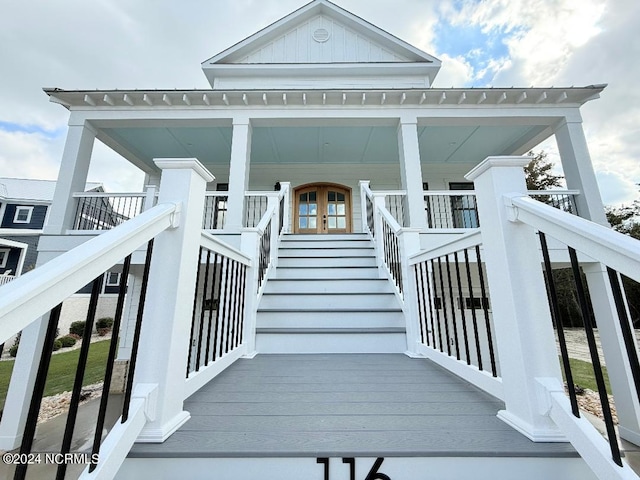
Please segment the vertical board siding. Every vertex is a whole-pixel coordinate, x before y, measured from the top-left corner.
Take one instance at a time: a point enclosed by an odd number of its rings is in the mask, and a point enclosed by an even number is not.
[[[365,62],[401,62],[409,60],[396,55],[370,39],[359,35],[354,31],[330,18],[323,15],[319,15],[281,35],[272,41],[239,59],[237,63],[306,63]],[[316,42],[312,37],[313,32],[319,28],[326,28],[331,37],[324,43]]]

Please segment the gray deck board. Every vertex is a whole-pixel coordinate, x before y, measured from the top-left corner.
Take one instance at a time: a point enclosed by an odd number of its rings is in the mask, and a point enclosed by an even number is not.
[[[409,359],[402,354],[339,355],[261,355],[251,360],[241,359],[188,399],[184,408],[191,413],[191,419],[162,444],[135,444],[129,457],[217,457],[386,456],[448,456],[561,457],[578,455],[568,443],[534,443],[499,420],[496,415],[504,404],[425,359]]]

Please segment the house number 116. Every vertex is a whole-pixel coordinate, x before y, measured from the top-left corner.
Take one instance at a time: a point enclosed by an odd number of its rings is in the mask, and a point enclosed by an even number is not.
[[[384,457],[378,457],[371,468],[364,480],[391,480],[389,476],[378,471],[384,460]],[[349,480],[356,480],[355,471],[355,458],[342,458],[342,463],[349,465],[349,469],[350,475]],[[326,457],[316,459],[318,464],[323,464],[324,468],[324,480],[330,480],[329,471],[329,463],[330,459]]]

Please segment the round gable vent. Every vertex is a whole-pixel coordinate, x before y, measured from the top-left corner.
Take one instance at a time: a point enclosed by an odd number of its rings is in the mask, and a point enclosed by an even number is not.
[[[328,30],[324,28],[318,28],[313,32],[312,37],[316,42],[322,43],[326,42],[329,38],[330,34]]]

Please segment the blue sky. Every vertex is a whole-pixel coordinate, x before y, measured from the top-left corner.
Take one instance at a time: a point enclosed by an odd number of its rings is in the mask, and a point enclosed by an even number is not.
[[[196,0],[187,8],[170,0],[157,0],[152,8],[144,1],[27,0],[5,4],[0,19],[0,63],[3,69],[0,84],[0,175],[56,179],[69,113],[63,106],[50,103],[41,88],[207,88],[199,63],[305,4],[307,0]],[[632,0],[424,0],[334,0],[340,6],[444,61],[434,86],[564,86],[609,83],[601,99],[587,103],[582,109],[589,147],[606,203],[630,202],[639,195],[635,183],[640,182],[640,92],[636,84],[640,74],[640,44],[637,31],[640,20],[640,2]],[[89,180],[104,181],[110,191],[138,190],[143,180],[139,172],[97,142]],[[548,152],[551,159],[559,161],[554,140],[539,146]]]

